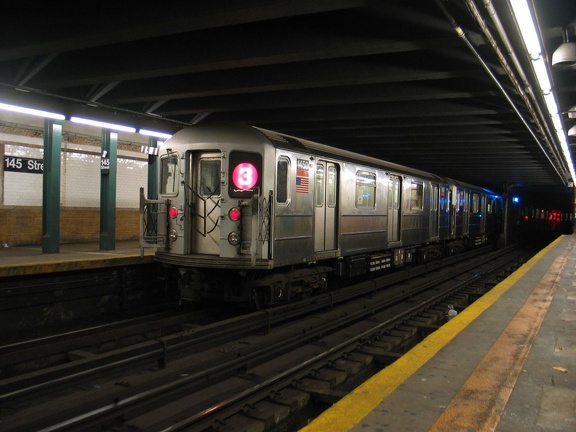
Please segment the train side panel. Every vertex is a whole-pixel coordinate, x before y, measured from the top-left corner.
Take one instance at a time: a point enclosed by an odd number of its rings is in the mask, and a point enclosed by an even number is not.
[[[311,179],[313,168],[309,154],[297,153],[282,149],[278,149],[276,153],[276,187],[273,202],[273,219],[272,230],[273,234],[272,255],[276,267],[285,265],[302,263],[314,261],[313,209],[313,196],[314,186]]]
[[[341,173],[341,214],[340,218],[341,230],[341,250],[343,256],[370,252],[385,249],[387,241],[387,180],[383,171],[374,168],[348,162],[342,164]]]

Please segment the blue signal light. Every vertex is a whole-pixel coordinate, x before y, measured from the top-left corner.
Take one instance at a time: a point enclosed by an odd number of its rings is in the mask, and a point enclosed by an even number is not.
[[[512,203],[516,204],[520,203],[520,198],[517,196],[513,196],[512,199]]]

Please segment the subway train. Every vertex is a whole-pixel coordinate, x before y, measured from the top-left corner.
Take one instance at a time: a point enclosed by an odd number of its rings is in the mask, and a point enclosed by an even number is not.
[[[427,262],[477,246],[496,242],[501,230],[502,197],[486,189],[418,170],[280,133],[251,126],[198,125],[183,129],[159,146],[157,162],[158,198],[148,200],[140,188],[141,247],[157,247],[154,258],[176,276],[166,279],[176,281],[182,301],[215,299],[246,304],[258,308],[293,301],[327,288],[328,279],[342,280]]]

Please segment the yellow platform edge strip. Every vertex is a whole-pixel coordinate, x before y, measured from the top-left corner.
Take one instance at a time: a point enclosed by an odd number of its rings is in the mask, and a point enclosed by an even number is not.
[[[491,306],[534,266],[543,256],[566,236],[562,235],[539,252],[516,271],[498,284],[487,293],[455,317],[426,338],[400,358],[364,383],[359,386],[299,431],[301,432],[341,432],[348,431],[357,424],[398,387],[433,357],[457,335]]]

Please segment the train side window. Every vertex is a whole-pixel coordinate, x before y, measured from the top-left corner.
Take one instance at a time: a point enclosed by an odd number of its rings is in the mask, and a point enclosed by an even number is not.
[[[432,188],[432,210],[434,211],[438,211],[439,195],[439,186],[437,185],[433,185]]]
[[[288,201],[288,187],[289,181],[288,177],[289,169],[289,159],[285,157],[281,157],[277,163],[276,195],[276,202],[282,204],[286,204]]]
[[[473,193],[472,196],[471,209],[471,213],[479,213],[480,211],[480,198],[479,194]]]
[[[419,181],[412,180],[411,189],[411,195],[410,202],[411,210],[423,210],[423,183]]]
[[[160,182],[160,194],[165,195],[177,195],[178,191],[178,154],[169,154],[161,157]]]
[[[460,213],[464,211],[465,201],[465,194],[464,190],[458,189],[457,193],[458,197],[458,207],[457,211]]]
[[[449,196],[448,192],[448,188],[446,186],[442,186],[440,192],[440,210],[448,212],[449,210],[448,202],[449,200],[448,196]]]
[[[356,174],[356,208],[368,208],[375,209],[376,175],[370,172],[364,171],[358,171]]]
[[[324,177],[325,173],[323,164],[318,164],[316,169],[315,180],[315,206],[320,207],[324,205],[324,198],[325,194],[324,187]]]
[[[201,196],[220,196],[220,188],[221,164],[220,159],[202,159],[200,162],[200,183],[199,192]]]
[[[328,170],[327,189],[327,203],[328,207],[333,208],[336,206],[336,199],[337,189],[336,180],[337,182],[336,168],[333,166],[329,166]]]

